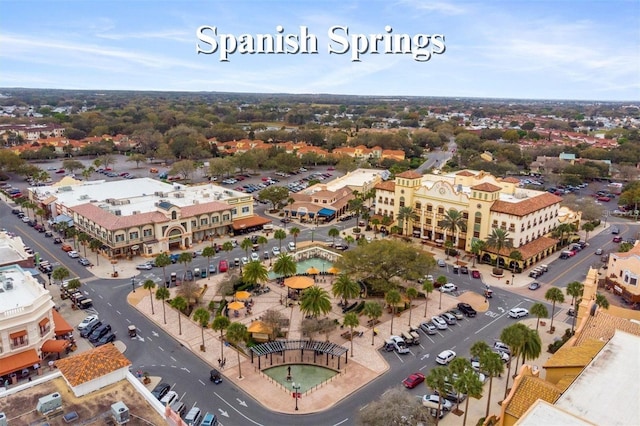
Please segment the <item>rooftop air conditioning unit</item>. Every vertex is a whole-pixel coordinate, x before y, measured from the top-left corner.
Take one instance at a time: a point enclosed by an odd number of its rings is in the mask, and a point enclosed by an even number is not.
[[[7,279],[3,280],[3,286],[4,290],[8,291],[14,289],[14,285],[13,280],[12,278],[5,278]]]
[[[6,426],[8,425],[7,420],[7,418],[5,414],[6,413],[0,412],[0,426]]]
[[[56,392],[39,398],[36,409],[40,413],[44,415],[62,409],[62,398],[60,393]]]
[[[129,409],[121,400],[111,405],[111,413],[117,424],[123,424],[129,422],[130,418]]]

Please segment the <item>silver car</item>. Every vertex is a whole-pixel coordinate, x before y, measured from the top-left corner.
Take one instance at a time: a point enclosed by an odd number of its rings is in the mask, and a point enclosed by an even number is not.
[[[435,325],[430,321],[425,321],[427,322],[421,322],[420,327],[426,334],[431,335],[435,334],[437,333],[437,329]]]
[[[448,328],[448,326],[446,322],[442,317],[438,316],[433,316],[432,319],[433,324],[435,325],[437,329],[443,330]]]

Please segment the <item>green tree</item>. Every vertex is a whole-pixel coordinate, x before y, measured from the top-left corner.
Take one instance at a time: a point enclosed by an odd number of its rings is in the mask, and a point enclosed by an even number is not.
[[[66,229],[66,234],[67,238],[72,238],[74,247],[74,250],[78,251],[77,250],[77,238],[78,232],[76,228],[74,227],[70,227]]]
[[[287,277],[295,275],[297,271],[297,267],[295,262],[292,257],[286,254],[280,254],[277,258],[273,266],[273,270],[275,273],[284,277]]]
[[[496,227],[488,237],[486,241],[486,245],[494,249],[497,255],[497,266],[502,269],[502,264],[501,266],[500,260],[502,257],[501,252],[504,247],[508,249],[512,247],[511,239],[508,232],[504,230]]]
[[[165,325],[167,324],[166,317],[165,304],[165,300],[166,300],[170,297],[170,293],[168,289],[166,287],[162,286],[157,289],[155,296],[156,300],[161,300],[163,312],[163,321]]]
[[[84,168],[84,165],[79,161],[71,159],[66,159],[68,160],[63,160],[62,164],[62,168],[69,171],[72,175],[76,170],[80,170]]]
[[[247,341],[249,336],[245,325],[241,323],[237,322],[232,322],[227,328],[227,340],[235,346],[236,346],[239,374],[239,379],[242,379],[241,366],[240,357],[240,353],[239,344]]]
[[[224,360],[224,333],[231,323],[228,317],[220,315],[215,317],[211,325],[212,329],[220,332],[220,337],[221,351],[220,360]]]
[[[383,309],[380,303],[373,301],[366,301],[363,310],[363,314],[371,320],[377,320],[381,317],[383,313]],[[372,332],[372,344],[373,346],[376,332]]]
[[[446,256],[446,260],[450,260],[449,259],[450,254],[453,252],[454,243],[450,240],[448,240],[444,242],[445,252]]]
[[[181,315],[183,310],[187,308],[188,304],[187,300],[183,297],[182,296],[178,296],[171,300],[170,304],[177,312],[179,323],[179,335],[181,335]]]
[[[315,318],[322,314],[328,314],[331,310],[331,301],[328,292],[322,288],[317,286],[313,286],[304,290],[300,299],[300,309],[303,314],[311,316]]]
[[[513,359],[519,357],[519,348],[523,345],[524,338],[521,327],[520,328],[521,323],[515,323],[503,329],[500,336],[500,340],[510,347],[511,352],[508,364],[508,374],[506,379],[504,399],[508,393],[509,380],[511,373],[511,367]]]
[[[70,272],[67,268],[63,267],[57,267],[53,270],[52,274],[52,278],[60,282],[60,284],[67,278],[70,276]]]
[[[442,275],[436,279],[438,286],[439,287],[441,287],[447,284],[448,280],[446,276]],[[442,309],[442,291],[440,291],[439,300],[439,309]]]
[[[297,248],[297,237],[300,235],[301,231],[300,229],[296,227],[292,227],[289,231],[290,235],[293,237],[294,241],[294,244]]]
[[[251,261],[243,268],[242,275],[243,280],[245,283],[255,285],[264,282],[268,281],[268,272],[265,266],[259,261]]]
[[[609,303],[608,299],[603,295],[597,292],[595,302],[597,306],[603,309],[609,309],[610,304]]]
[[[227,254],[233,250],[234,248],[233,244],[229,241],[227,241],[223,243],[221,247],[223,251],[225,251]]]
[[[285,231],[281,229],[279,229],[274,232],[274,237],[279,243],[279,249],[281,252],[282,248],[282,242],[287,236]]]
[[[566,290],[567,295],[571,296],[571,306],[577,314],[579,300],[582,296],[584,288],[584,286],[580,281],[575,281],[568,284]],[[575,321],[576,315],[574,315],[572,321],[572,327],[571,332],[573,333],[575,325]]]
[[[567,223],[563,223],[563,224],[558,225],[554,231],[554,234],[559,236],[560,238],[560,245],[563,246],[566,244],[565,234],[569,235],[574,229],[573,225]]]
[[[194,161],[187,159],[175,162],[172,166],[170,170],[170,174],[175,175],[182,175],[184,179],[189,180],[191,176],[195,171],[195,165]]]
[[[531,314],[537,317],[536,327],[536,331],[538,330],[539,326],[540,318],[547,318],[548,316],[548,311],[545,305],[539,302],[535,302],[531,307],[530,310]]]
[[[395,289],[392,289],[387,292],[385,296],[385,300],[391,309],[392,316],[391,321],[390,333],[393,334],[393,324],[394,318],[396,313],[397,305],[401,303],[402,299],[401,295],[399,291]]]
[[[448,368],[444,367],[434,367],[425,378],[427,385],[434,390],[438,392],[439,395],[446,395],[450,373]],[[441,402],[443,398],[439,398],[438,409],[436,414],[435,421],[436,426],[438,425],[441,412],[442,412]]]
[[[202,256],[207,258],[207,260],[208,270],[211,265],[211,258],[215,256],[216,253],[214,248],[210,246],[208,246],[204,248],[202,252]],[[207,278],[209,281],[211,275],[208,271],[207,274]]]
[[[475,267],[477,259],[478,259],[482,251],[486,250],[486,242],[482,240],[477,239],[473,239],[471,245],[471,251],[474,256],[473,257],[473,262],[472,267]]]
[[[471,346],[470,351],[470,353],[472,357],[474,357],[478,358],[484,353],[491,350],[489,346],[486,342],[482,341],[477,341]]]
[[[594,223],[590,222],[585,222],[584,224],[583,222],[582,228],[585,232],[585,242],[588,241],[589,235],[590,232],[594,231],[595,227]]]
[[[67,289],[70,293],[71,294],[73,293],[81,287],[82,283],[79,279],[75,278],[70,280],[67,284]],[[77,304],[75,300],[73,300],[73,305],[77,306]]]
[[[126,161],[129,162],[135,162],[136,164],[136,168],[139,168],[139,164],[142,162],[146,162],[146,157],[144,154],[136,153],[134,154],[129,155]]]
[[[345,306],[348,304],[348,299],[357,297],[360,293],[360,288],[359,284],[351,279],[348,275],[344,274],[340,274],[337,278],[332,285],[332,294],[336,297],[342,298]]]
[[[353,213],[356,217],[356,229],[359,229],[359,220],[365,208],[363,200],[361,194],[357,193],[357,191],[354,191],[354,198],[348,201],[348,210]]]
[[[527,327],[524,331],[523,329],[524,341],[522,346],[521,355],[521,359],[522,365],[528,360],[533,360],[537,359],[540,355],[542,351],[542,344],[541,339],[537,330],[534,330]]]
[[[433,280],[427,279],[423,282],[422,288],[425,293],[425,306],[424,317],[426,318],[427,314],[427,310],[428,300],[430,296],[430,295],[434,290],[434,285],[432,281]]]
[[[332,246],[335,247],[335,241],[340,235],[340,230],[337,228],[333,227],[328,230],[328,236],[332,238]]]
[[[512,250],[509,255],[509,257],[511,260],[511,269],[515,274],[517,267],[519,267],[519,263],[517,263],[523,260],[522,253],[518,250]]]
[[[452,237],[455,238],[455,247],[458,247],[458,232],[466,232],[467,225],[467,221],[462,214],[462,213],[454,209],[449,209],[445,213],[441,223],[441,227],[446,231],[449,231]]]
[[[409,234],[409,224],[413,221],[418,220],[414,210],[411,206],[403,206],[399,208],[397,217],[399,226],[403,231],[404,236]]]
[[[412,301],[418,297],[418,291],[416,288],[412,287],[408,287],[406,290],[406,295],[409,301],[409,319],[408,317],[409,324],[411,327],[412,307]]]
[[[143,287],[145,290],[149,290],[150,296],[150,300],[152,311],[152,315],[155,315],[153,301],[153,294],[152,290],[156,287],[156,285],[154,281],[150,279],[144,280]]]
[[[272,209],[275,210],[277,209],[279,205],[282,205],[284,201],[288,199],[289,195],[289,192],[288,188],[280,186],[273,185],[261,190],[258,194],[258,199],[261,201],[266,201],[272,203]]]
[[[551,322],[550,327],[550,331],[554,331],[553,322],[555,313],[555,309],[556,303],[563,303],[565,300],[564,295],[560,289],[556,287],[551,287],[546,291],[545,295],[545,299],[552,302]]]
[[[457,395],[456,412],[459,412],[459,399],[460,393],[467,393],[460,390],[458,384],[458,379],[463,375],[465,371],[469,370],[473,371],[471,363],[467,358],[457,357],[451,361],[448,367],[449,371],[452,373],[453,383],[451,383]]]
[[[178,258],[178,263],[180,263],[184,265],[184,277],[186,280],[187,274],[187,270],[188,264],[192,262],[193,258],[193,257],[192,253],[188,252],[181,252]]]
[[[454,382],[454,386],[458,393],[466,394],[467,396],[465,403],[465,410],[463,420],[463,426],[465,426],[467,418],[469,401],[471,397],[478,399],[482,397],[483,391],[483,384],[477,374],[470,368],[468,368],[460,374]]]
[[[91,239],[91,238],[88,234],[84,232],[80,232],[78,235],[78,240],[81,244],[83,246],[84,256],[86,259],[86,250],[87,244]]]
[[[249,257],[249,250],[251,250],[253,246],[253,245],[252,241],[248,238],[246,238],[241,241],[240,246],[245,252],[245,255],[248,260]]]
[[[163,277],[164,281],[163,282],[165,286],[167,282],[166,275],[166,266],[169,266],[172,262],[171,263],[171,258],[165,253],[160,253],[160,254],[156,256],[154,262],[156,266],[157,267],[161,267],[163,271]]]
[[[485,418],[489,416],[490,403],[491,401],[493,378],[501,375],[504,371],[504,364],[501,359],[500,355],[490,350],[488,350],[479,355],[481,369],[489,378],[489,389],[487,393],[487,403],[486,407]]]
[[[204,329],[207,328],[210,318],[210,314],[208,310],[204,308],[198,308],[194,313],[194,320],[199,323],[201,327],[202,345],[202,351],[206,350],[205,349]]]
[[[101,248],[102,244],[99,240],[95,239],[92,239],[89,244],[91,250],[95,251],[96,253],[96,266],[99,266],[99,249]]]
[[[350,337],[351,345],[351,355],[349,356],[353,357],[354,350],[353,349],[353,330],[354,328],[359,326],[359,321],[358,316],[355,312],[350,312],[345,314],[343,321],[344,326],[349,328],[351,339]]]

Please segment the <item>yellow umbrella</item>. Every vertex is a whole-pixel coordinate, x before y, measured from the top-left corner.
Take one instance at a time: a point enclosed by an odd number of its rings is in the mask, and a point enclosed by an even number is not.
[[[293,276],[295,277],[286,278],[284,282],[285,286],[294,289],[305,289],[314,285],[314,279],[309,277],[303,276]]]
[[[339,269],[337,269],[337,268],[333,266],[326,271],[330,274],[337,274],[339,273]]]
[[[313,267],[312,267],[308,269],[307,269],[306,273],[310,275],[316,275],[320,273],[320,272],[317,268]]]
[[[251,294],[249,292],[245,291],[239,291],[235,293],[235,298],[239,300],[245,300],[250,298],[251,296]]]
[[[228,304],[228,308],[232,310],[237,310],[241,309],[245,307],[245,303],[239,301],[235,301]]]

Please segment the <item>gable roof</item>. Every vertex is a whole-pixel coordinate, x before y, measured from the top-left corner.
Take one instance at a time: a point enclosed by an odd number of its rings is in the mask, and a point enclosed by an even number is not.
[[[499,187],[490,183],[486,182],[479,184],[471,187],[472,191],[473,190],[488,192],[497,192],[501,190],[501,187]]]
[[[493,212],[503,213],[518,216],[524,216],[561,202],[563,198],[547,192],[531,198],[525,199],[515,203],[499,200],[494,202],[490,210]]]
[[[640,325],[627,319],[612,315],[598,309],[594,316],[588,315],[585,321],[581,324],[579,332],[576,333],[576,340],[574,345],[578,346],[589,340],[594,339],[604,341],[609,341],[614,335],[617,329],[640,337]]]
[[[474,176],[474,174],[467,170],[464,170],[457,173],[455,174],[459,176],[464,176],[468,177],[470,176]]]
[[[74,387],[93,380],[120,369],[130,366],[131,362],[112,344],[107,344],[71,357],[61,359],[56,361],[55,365],[61,372],[71,387]]]
[[[375,189],[383,190],[393,192],[395,191],[395,182],[393,181],[384,181],[375,185]]]
[[[396,177],[411,179],[421,178],[422,176],[422,174],[416,172],[411,170],[408,170],[406,171],[396,175]]]

